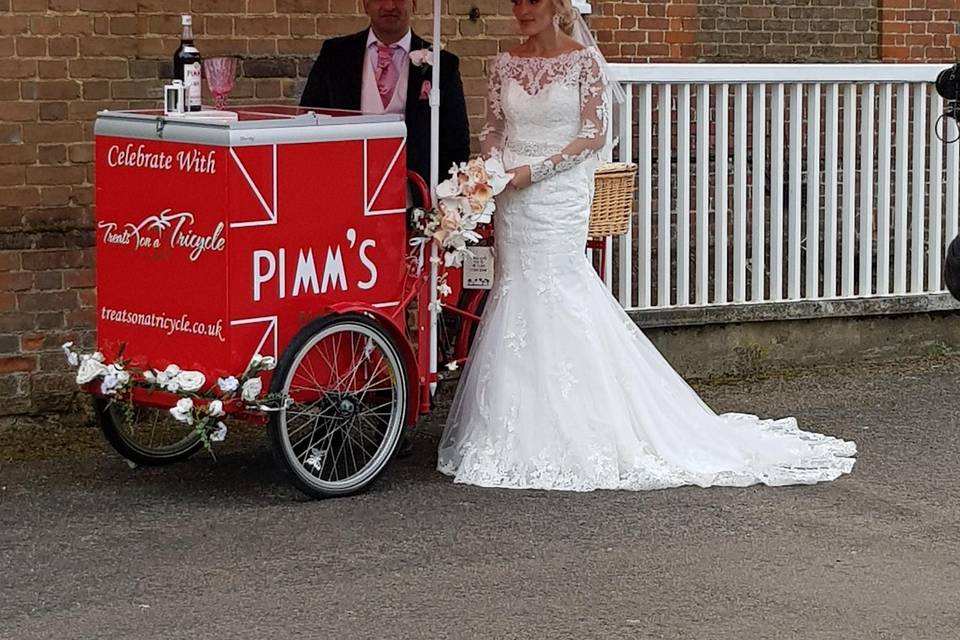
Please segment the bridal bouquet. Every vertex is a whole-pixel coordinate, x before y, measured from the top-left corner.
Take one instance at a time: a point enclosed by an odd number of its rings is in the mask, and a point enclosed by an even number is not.
[[[461,266],[465,255],[470,255],[468,245],[477,243],[482,237],[477,233],[477,225],[490,223],[495,207],[494,197],[503,191],[512,177],[506,171],[498,156],[488,158],[476,157],[467,162],[455,165],[450,170],[450,178],[440,183],[437,188],[438,206],[430,209],[415,208],[412,213],[414,226],[421,232],[423,238],[415,238],[413,243],[422,246],[431,239],[441,247],[444,253],[445,266]]]

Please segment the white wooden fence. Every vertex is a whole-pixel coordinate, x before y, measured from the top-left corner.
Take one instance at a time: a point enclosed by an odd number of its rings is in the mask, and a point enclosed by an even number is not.
[[[608,284],[626,308],[638,309],[920,295],[942,292],[941,269],[943,250],[958,231],[960,143],[943,144],[934,132],[945,106],[931,84],[945,65],[818,65],[615,64],[612,71],[629,96],[615,117],[620,159],[638,163],[638,207],[630,233],[615,240],[616,250],[606,252]],[[958,137],[953,121],[938,126],[948,139]]]

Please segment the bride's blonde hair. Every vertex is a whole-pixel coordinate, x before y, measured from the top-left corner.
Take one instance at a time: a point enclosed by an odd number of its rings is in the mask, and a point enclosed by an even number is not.
[[[575,24],[579,17],[579,11],[573,7],[570,0],[552,0],[554,9],[559,21],[559,28],[568,35],[571,35]]]

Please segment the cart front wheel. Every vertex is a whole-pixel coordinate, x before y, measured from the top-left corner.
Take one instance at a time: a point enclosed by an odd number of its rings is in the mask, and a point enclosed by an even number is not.
[[[288,399],[272,417],[269,428],[275,451],[297,488],[314,498],[350,495],[364,489],[379,475],[391,460],[401,436],[408,402],[407,377],[403,361],[389,334],[374,320],[358,314],[320,318],[304,327],[291,342],[281,357],[271,382],[271,393]]]
[[[148,466],[160,466],[185,460],[203,445],[192,426],[176,421],[168,410],[134,405],[129,411],[120,403],[100,398],[94,398],[94,408],[98,423],[108,442],[125,458],[137,464]]]

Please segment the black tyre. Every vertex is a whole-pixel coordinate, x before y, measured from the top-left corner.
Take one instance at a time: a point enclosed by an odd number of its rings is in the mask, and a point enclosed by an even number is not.
[[[273,374],[270,392],[288,399],[285,406],[272,415],[269,430],[275,453],[298,489],[313,497],[328,497],[349,495],[363,490],[380,475],[393,457],[402,433],[409,400],[404,362],[390,335],[377,321],[359,314],[323,317],[304,327],[294,338],[284,352]]]
[[[168,410],[134,405],[128,417],[126,408],[119,403],[101,398],[94,398],[94,408],[98,423],[108,442],[125,458],[139,465],[152,466],[161,466],[185,460],[203,446],[202,442],[191,426],[175,420]]]

